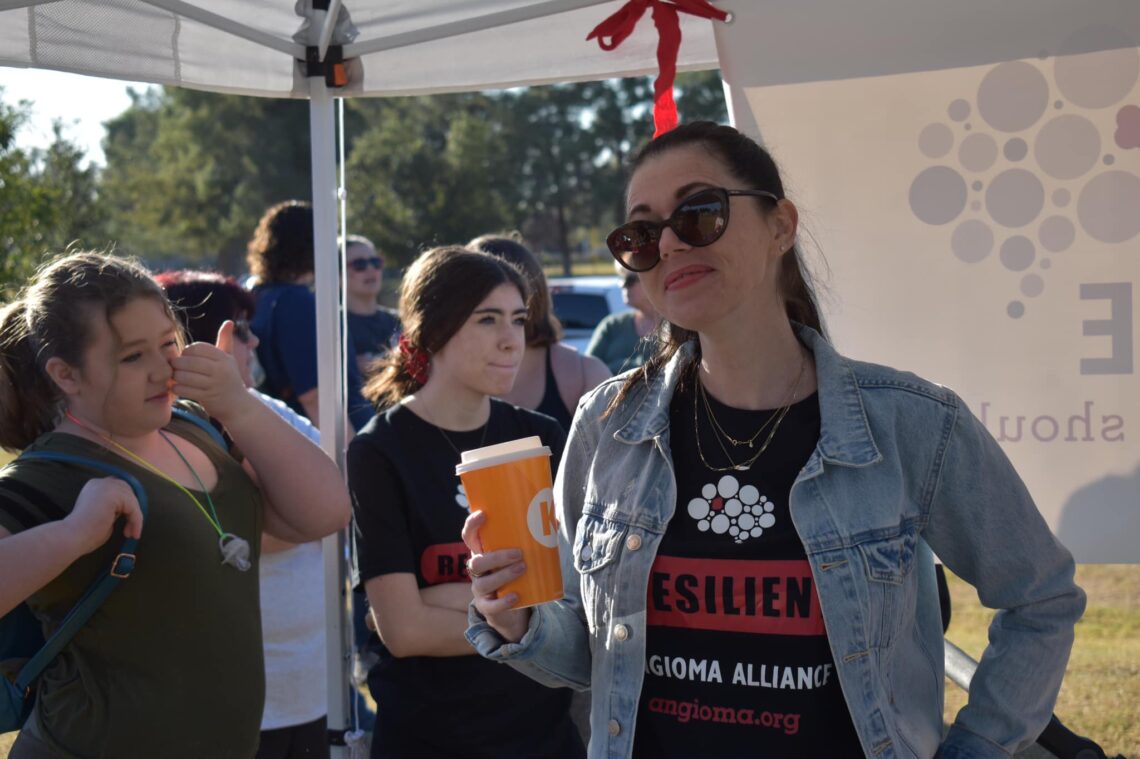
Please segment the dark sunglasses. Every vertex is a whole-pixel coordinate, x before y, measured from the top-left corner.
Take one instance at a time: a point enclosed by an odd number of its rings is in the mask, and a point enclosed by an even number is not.
[[[730,196],[751,196],[762,197],[774,202],[780,200],[774,193],[760,190],[730,190],[722,188],[709,188],[690,195],[679,203],[669,218],[662,221],[637,220],[621,225],[608,235],[607,244],[611,253],[619,264],[634,272],[643,272],[654,268],[660,261],[659,242],[664,228],[670,228],[680,241],[695,247],[704,247],[712,244],[724,234],[729,223]]]
[[[252,333],[248,320],[243,319],[234,320],[233,336],[243,343],[247,344],[251,341]]]
[[[357,258],[349,262],[349,266],[355,271],[359,273],[366,271],[370,265],[379,271],[383,268],[384,262],[382,258],[378,256]]]

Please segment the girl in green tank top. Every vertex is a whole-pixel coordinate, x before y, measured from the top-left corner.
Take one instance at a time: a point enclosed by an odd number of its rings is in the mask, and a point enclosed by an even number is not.
[[[96,576],[107,570],[123,534],[141,537],[135,569],[39,678],[35,710],[12,748],[12,757],[251,757],[256,751],[264,693],[257,571],[260,531],[289,542],[307,542],[342,528],[349,517],[348,497],[333,461],[246,391],[233,357],[233,322],[225,322],[214,343],[182,344],[180,328],[162,291],[140,264],[109,255],[75,252],[48,263],[0,316],[0,445],[9,450],[57,450],[107,460],[135,475],[147,491],[150,507],[145,526],[133,495],[125,483],[55,462],[17,460],[0,471],[0,615],[26,601],[50,634]],[[175,404],[219,424],[233,442],[227,452],[200,425],[171,415]]]

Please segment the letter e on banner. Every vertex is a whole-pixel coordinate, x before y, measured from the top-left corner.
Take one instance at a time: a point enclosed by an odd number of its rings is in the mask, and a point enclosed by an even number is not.
[[[552,548],[557,547],[559,523],[556,519],[552,490],[546,487],[535,495],[528,508],[527,519],[528,527],[534,539],[545,547]]]

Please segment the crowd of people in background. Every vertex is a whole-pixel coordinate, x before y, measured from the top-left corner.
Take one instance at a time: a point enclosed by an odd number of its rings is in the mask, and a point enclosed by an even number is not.
[[[49,632],[58,628],[87,586],[111,565],[122,535],[139,539],[136,569],[45,670],[11,757],[234,757],[268,759],[329,756],[326,609],[321,539],[351,524],[354,655],[376,711],[353,688],[355,728],[371,736],[371,757],[564,758],[723,755],[1002,757],[1035,736],[1049,716],[1083,603],[1068,552],[1053,538],[1000,449],[954,394],[911,375],[846,359],[830,345],[797,244],[798,215],[767,152],[732,128],[697,122],[658,137],[636,158],[627,194],[628,220],[607,238],[628,310],[602,320],[583,354],[565,345],[541,263],[517,235],[490,234],[421,252],[401,276],[397,310],[383,306],[386,256],[364,236],[345,236],[347,483],[320,448],[317,340],[314,276],[313,210],[292,199],[268,208],[248,242],[249,287],[210,271],[152,272],[112,254],[69,252],[48,263],[0,315],[0,446],[66,455],[53,459],[16,458],[0,475],[0,615],[25,604]],[[454,471],[463,451],[535,435],[552,450],[565,599],[519,610],[499,588],[527,571],[515,550],[481,552],[480,524]],[[930,546],[999,609],[968,705],[945,736],[941,724],[941,629]],[[761,571],[779,574],[788,620],[767,619],[769,606],[725,622],[731,603],[755,604],[730,588]],[[759,648],[787,683],[757,690],[752,667],[742,683],[730,663],[753,660]],[[94,459],[127,470],[149,493],[147,514],[123,479],[99,476],[82,463]],[[703,623],[678,622],[691,605]],[[712,678],[707,662],[729,662]]]

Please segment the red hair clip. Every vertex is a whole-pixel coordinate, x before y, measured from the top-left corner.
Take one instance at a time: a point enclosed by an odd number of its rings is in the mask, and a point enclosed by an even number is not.
[[[399,337],[398,347],[401,357],[401,363],[403,368],[416,383],[423,386],[428,381],[430,361],[429,353],[422,348],[414,346],[404,334]]]

